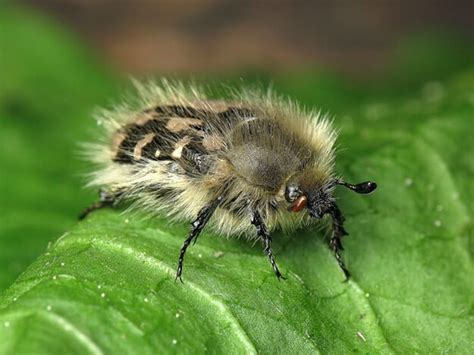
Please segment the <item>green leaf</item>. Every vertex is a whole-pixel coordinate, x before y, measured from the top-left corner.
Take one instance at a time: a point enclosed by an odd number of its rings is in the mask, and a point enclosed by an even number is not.
[[[83,180],[80,175],[88,171],[78,156],[78,142],[87,138],[86,132],[94,129],[91,113],[96,105],[104,104],[113,91],[111,76],[105,72],[78,43],[76,38],[65,34],[56,26],[29,12],[0,7],[0,179],[0,267],[0,291],[7,287],[46,248],[47,244],[76,223],[77,211],[92,199],[95,193],[81,191]]]
[[[429,103],[414,95],[413,101],[386,101],[353,113],[358,122],[351,127],[352,116],[341,120],[344,146],[351,147],[340,156],[340,171],[351,180],[373,177],[381,186],[373,196],[363,197],[341,190],[340,203],[347,216],[347,227],[351,234],[347,239],[345,257],[354,277],[347,283],[342,283],[342,276],[320,233],[312,230],[300,231],[294,235],[275,234],[275,253],[289,280],[277,282],[259,246],[240,240],[229,240],[206,234],[190,249],[185,266],[185,284],[175,283],[173,277],[177,254],[187,230],[187,226],[171,226],[165,220],[155,221],[144,220],[141,215],[122,215],[116,211],[100,211],[62,237],[22,275],[3,297],[0,319],[5,328],[0,334],[0,343],[4,351],[52,351],[60,349],[82,352],[134,352],[151,353],[158,349],[170,352],[223,352],[231,349],[235,352],[349,352],[467,352],[473,346],[472,323],[473,270],[472,265],[472,219],[474,189],[470,183],[474,170],[471,147],[472,73],[467,73],[442,86],[445,94],[441,102]]]
[[[338,191],[339,204],[346,216],[349,235],[345,240],[344,256],[354,278],[343,284],[343,277],[320,232],[315,229],[301,230],[292,235],[274,233],[274,252],[287,280],[278,283],[259,244],[203,233],[197,244],[189,249],[185,263],[184,284],[173,281],[178,253],[189,226],[173,225],[163,219],[152,220],[143,215],[110,210],[99,211],[64,234],[35,261],[0,298],[0,353],[253,353],[354,353],[470,353],[474,347],[473,316],[474,273],[473,266],[474,162],[473,149],[474,73],[473,69],[440,81],[431,81],[393,93],[389,87],[378,92],[350,87],[333,78],[321,79],[321,75],[278,76],[274,86],[312,106],[317,105],[336,113],[335,125],[340,129],[338,171],[350,181],[374,179],[380,187],[372,196],[360,196],[344,190]],[[0,141],[12,154],[2,154],[2,175],[1,206],[12,206],[2,213],[0,262],[3,266],[17,256],[24,259],[21,264],[34,257],[40,248],[20,254],[24,244],[45,245],[48,238],[72,225],[80,206],[94,198],[79,191],[80,179],[64,178],[79,168],[71,154],[73,145],[93,121],[87,119],[91,107],[112,91],[106,76],[64,40],[49,33],[43,36],[55,58],[66,48],[64,63],[54,62],[60,74],[43,72],[45,64],[10,62],[1,68],[17,68],[0,91],[1,113]],[[33,17],[26,22],[10,15],[0,18],[19,34],[29,29],[18,24],[30,23],[29,39],[38,28]],[[8,44],[24,60],[23,55],[22,40]],[[57,92],[72,94],[64,103]],[[35,87],[32,73],[42,72]],[[73,71],[89,80],[67,76]],[[54,89],[41,90],[43,82]]]

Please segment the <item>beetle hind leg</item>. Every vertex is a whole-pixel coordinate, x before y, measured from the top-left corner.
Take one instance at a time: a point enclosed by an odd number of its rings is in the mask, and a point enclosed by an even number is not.
[[[113,207],[117,205],[120,201],[121,195],[120,193],[112,194],[100,188],[99,193],[99,201],[96,202],[87,207],[81,212],[79,216],[79,220],[85,219],[91,212],[107,207]]]

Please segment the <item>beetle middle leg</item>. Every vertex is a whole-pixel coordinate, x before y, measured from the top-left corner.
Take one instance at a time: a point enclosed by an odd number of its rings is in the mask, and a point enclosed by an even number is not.
[[[285,279],[280,272],[274,258],[273,252],[271,247],[272,239],[264,222],[260,214],[257,210],[253,210],[251,223],[255,226],[257,231],[257,235],[259,236],[262,241],[264,246],[264,250],[267,255],[272,266],[274,272],[278,280]]]
[[[205,226],[216,209],[222,201],[223,197],[219,195],[219,197],[209,204],[200,210],[196,219],[191,223],[192,227],[187,238],[185,240],[182,247],[181,247],[178,261],[178,265],[176,275],[176,280],[178,279],[182,282],[181,276],[183,271],[183,267],[184,259],[187,249],[193,240],[196,240],[199,235],[204,227]]]

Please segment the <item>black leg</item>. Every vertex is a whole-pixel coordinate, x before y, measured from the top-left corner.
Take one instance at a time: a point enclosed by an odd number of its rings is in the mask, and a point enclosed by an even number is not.
[[[268,231],[266,226],[261,217],[260,213],[254,209],[251,222],[256,227],[258,236],[260,237],[262,241],[264,246],[264,250],[266,253],[272,266],[274,272],[278,280],[285,279],[281,274],[275,261],[271,247],[272,239]]]
[[[184,257],[187,249],[190,244],[194,239],[196,240],[202,230],[209,220],[215,210],[219,205],[222,201],[222,196],[220,196],[210,204],[201,209],[195,221],[191,223],[192,227],[190,232],[187,238],[186,238],[180,251],[178,265],[176,275],[176,281],[178,278],[182,282],[181,274],[182,276]]]
[[[79,220],[83,220],[93,211],[107,207],[112,207],[116,205],[119,201],[120,199],[120,194],[111,194],[101,189],[100,191],[99,189],[99,201],[95,203],[94,203],[83,210],[79,216]]]
[[[345,276],[346,281],[350,278],[350,274],[345,265],[340,252],[344,250],[342,244],[342,237],[348,235],[347,231],[343,227],[344,218],[339,208],[334,204],[329,211],[332,218],[332,235],[329,243],[332,250],[339,265]]]

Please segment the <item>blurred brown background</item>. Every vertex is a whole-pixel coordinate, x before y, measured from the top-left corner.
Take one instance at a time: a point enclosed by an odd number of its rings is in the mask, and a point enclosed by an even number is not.
[[[342,72],[369,74],[384,68],[387,59],[396,48],[399,38],[422,31],[459,34],[471,40],[474,38],[474,1],[401,0],[359,1],[283,1],[227,0],[163,1],[141,0],[67,0],[23,0],[24,4],[49,14],[76,32],[113,63],[121,71],[135,74],[168,73],[222,72],[234,69],[250,68],[285,69],[311,66],[317,64]]]

